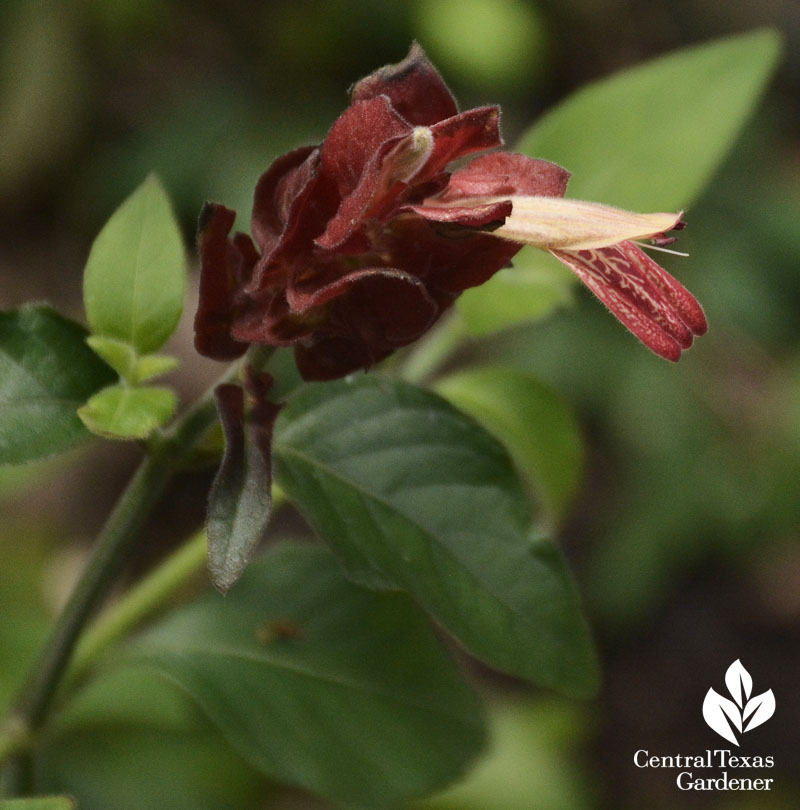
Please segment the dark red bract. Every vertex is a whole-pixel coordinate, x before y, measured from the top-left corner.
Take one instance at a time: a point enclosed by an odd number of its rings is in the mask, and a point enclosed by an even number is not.
[[[456,159],[500,146],[498,107],[483,107],[461,113],[440,76],[416,43],[403,63],[382,68],[353,86],[350,106],[336,121],[321,146],[298,149],[277,159],[256,185],[251,227],[252,238],[240,233],[228,238],[236,214],[221,205],[207,204],[201,217],[199,243],[202,266],[200,300],[195,322],[197,348],[202,354],[218,359],[238,358],[251,343],[294,347],[299,371],[306,380],[330,380],[370,366],[424,334],[464,290],[485,282],[515,255],[522,245],[490,234],[512,212],[510,200],[457,206],[460,199],[505,195],[564,196],[568,173],[554,164],[500,151],[473,160],[466,168],[449,174],[446,167]],[[439,205],[425,205],[435,195]]]

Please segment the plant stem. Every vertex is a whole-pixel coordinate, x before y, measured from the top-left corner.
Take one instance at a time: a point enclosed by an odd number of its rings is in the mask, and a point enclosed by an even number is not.
[[[217,420],[217,415],[213,392],[209,392],[194,404],[151,449],[150,454],[143,460],[120,498],[98,537],[90,559],[55,625],[39,659],[31,670],[3,728],[16,730],[18,739],[31,740],[46,721],[55,695],[72,655],[76,643],[86,623],[105,598],[128,558],[130,550],[150,513],[171,480],[195,447]],[[0,753],[13,754],[12,737],[0,735]]]
[[[65,688],[81,679],[86,672],[104,651],[159,613],[199,575],[207,569],[207,538],[205,530],[200,530],[193,535],[147,576],[138,583],[93,624],[83,636],[75,652],[72,663],[65,677]],[[285,501],[285,496],[278,486],[273,484],[272,499],[273,512]]]
[[[466,334],[462,319],[457,312],[450,312],[440,320],[439,324],[420,340],[405,360],[402,367],[401,374],[406,381],[418,384],[423,382],[437,371],[464,339]]]

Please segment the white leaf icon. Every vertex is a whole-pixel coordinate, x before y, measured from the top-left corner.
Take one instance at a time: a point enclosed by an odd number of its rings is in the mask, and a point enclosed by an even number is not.
[[[716,693],[714,689],[710,688],[705,697],[703,704],[703,716],[707,724],[722,737],[738,746],[739,743],[732,729],[731,724],[741,733],[742,727],[740,710],[732,701]]]
[[[738,706],[742,708],[747,700],[750,696],[752,689],[752,678],[747,670],[744,668],[739,659],[732,663],[726,672],[725,677],[725,683],[731,695]]]
[[[743,718],[745,722],[744,731],[748,731],[760,725],[768,720],[773,714],[775,710],[775,698],[771,688],[769,690],[749,700],[745,707],[743,714]]]

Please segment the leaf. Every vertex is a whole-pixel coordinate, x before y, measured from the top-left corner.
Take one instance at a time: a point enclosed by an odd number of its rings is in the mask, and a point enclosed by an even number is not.
[[[138,358],[135,365],[133,381],[137,383],[146,381],[170,372],[179,366],[179,361],[177,357],[171,355],[155,354],[148,354]]]
[[[43,797],[20,799],[0,800],[0,810],[75,810],[76,806],[74,800],[68,797]]]
[[[135,348],[130,344],[126,342],[96,335],[90,335],[86,338],[86,342],[92,350],[114,369],[121,378],[131,383],[135,382],[134,378],[137,361],[137,354]]]
[[[43,791],[68,793],[77,797],[79,810],[142,810],[146,807],[173,810],[244,810],[258,806],[258,797],[264,793],[263,778],[243,761],[188,695],[151,668],[123,665],[98,674],[55,715],[37,749],[37,781]]]
[[[131,387],[119,384],[107,387],[89,399],[85,405],[78,409],[78,415],[89,430],[103,437],[120,440],[145,439],[173,417],[177,404],[174,392],[168,388],[145,387]]]
[[[321,548],[283,545],[251,566],[225,600],[213,593],[176,613],[146,635],[130,651],[135,660],[155,666],[192,696],[238,751],[266,775],[338,801],[367,805],[390,804],[431,790],[456,778],[483,744],[484,732],[480,706],[441,648],[424,615],[403,595],[368,592],[346,581],[333,555]]]
[[[10,312],[0,313],[0,463],[20,463],[54,454],[88,439],[90,435],[75,414],[75,410],[92,394],[113,379],[113,373],[85,344],[86,331],[45,305],[32,305]]]
[[[569,304],[573,300],[574,274],[551,256],[533,248],[526,247],[514,258],[512,267],[503,269],[478,288],[467,289],[457,300],[457,308],[470,334],[478,336],[486,335],[514,325],[544,318],[559,307]]]
[[[185,285],[185,259],[182,239],[165,191],[156,177],[151,174],[114,213],[94,241],[84,273],[84,301],[88,320],[93,333],[130,344],[140,353],[150,353],[161,347],[174,330],[181,315]]]
[[[728,151],[758,99],[776,63],[780,47],[780,37],[772,30],[763,30],[684,49],[623,72],[583,88],[540,119],[517,143],[518,151],[557,162],[572,172],[568,196],[611,204],[635,210],[677,210],[690,204],[700,193]]]
[[[474,654],[497,668],[575,695],[589,695],[595,690],[597,675],[592,647],[572,581],[555,544],[531,537],[529,504],[505,450],[475,422],[438,397],[406,384],[370,376],[321,386],[307,386],[288,402],[277,422],[273,447],[277,483],[342,559],[354,580],[371,587],[401,588],[407,591]]]
[[[561,520],[577,489],[583,465],[583,449],[578,425],[571,411],[557,393],[530,375],[510,369],[489,367],[458,373],[439,381],[436,386],[437,392],[479,421],[506,446],[525,479],[538,496],[545,514],[544,523],[554,526]]]
[[[730,700],[718,694],[714,689],[710,688],[706,694],[703,704],[703,716],[709,727],[725,739],[736,745],[739,743],[731,727],[731,722],[737,730],[741,732],[741,718],[738,707]]]
[[[269,382],[257,391],[259,399],[254,413],[245,419],[244,391],[239,385],[219,385],[215,392],[225,438],[225,453],[210,492],[207,525],[209,556],[209,568],[213,584],[224,593],[240,578],[266,528],[272,508],[271,488],[272,484],[271,448],[272,428],[279,408],[266,400]]]

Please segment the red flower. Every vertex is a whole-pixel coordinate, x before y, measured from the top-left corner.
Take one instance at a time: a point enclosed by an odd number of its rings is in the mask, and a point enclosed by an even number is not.
[[[219,360],[240,356],[251,343],[294,347],[299,372],[308,380],[333,379],[370,366],[424,334],[464,289],[482,284],[509,261],[526,242],[550,251],[573,269],[625,324],[655,352],[674,360],[706,326],[702,311],[691,295],[628,239],[658,235],[680,224],[680,216],[664,214],[638,215],[587,203],[562,200],[570,174],[555,164],[501,151],[479,157],[450,174],[446,167],[456,159],[500,146],[498,107],[483,107],[459,113],[450,91],[416,43],[403,63],[383,68],[354,85],[350,106],[334,124],[321,146],[298,149],[276,160],[256,186],[251,228],[253,239],[241,233],[228,238],[236,214],[222,206],[208,203],[201,217],[199,244],[202,263],[200,302],[195,322],[197,350]]]

